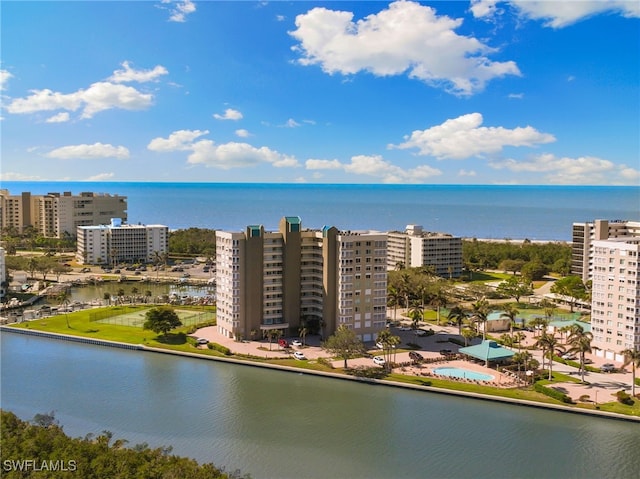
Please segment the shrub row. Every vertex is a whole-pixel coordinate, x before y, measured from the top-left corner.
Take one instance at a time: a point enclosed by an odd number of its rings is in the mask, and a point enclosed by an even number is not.
[[[546,387],[538,383],[534,383],[534,390],[547,396],[565,403],[569,404],[573,404],[572,399],[566,394],[552,388]]]
[[[219,344],[217,343],[208,343],[207,347],[210,349],[218,351],[227,356],[229,356],[232,354],[231,350],[227,347]]]

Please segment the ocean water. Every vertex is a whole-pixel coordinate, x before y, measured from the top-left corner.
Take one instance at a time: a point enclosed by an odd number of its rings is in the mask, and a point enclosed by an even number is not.
[[[86,191],[128,196],[128,223],[163,224],[175,229],[194,227],[240,231],[250,224],[263,224],[267,230],[276,229],[281,216],[300,216],[304,227],[317,229],[327,224],[342,229],[403,230],[407,224],[422,224],[426,230],[451,233],[463,237],[569,241],[571,237],[572,223],[605,219],[640,220],[640,187],[445,185],[251,184],[223,183],[91,182],[2,182],[0,186],[15,195],[27,190],[34,194],[69,191],[75,194]]]

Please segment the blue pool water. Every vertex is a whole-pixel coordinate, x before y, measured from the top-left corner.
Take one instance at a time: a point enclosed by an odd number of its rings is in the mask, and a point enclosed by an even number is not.
[[[494,376],[487,374],[480,373],[473,371],[455,367],[441,367],[434,369],[434,373],[438,375],[446,376],[451,377],[462,379],[467,379],[483,381],[490,381],[494,379]]]

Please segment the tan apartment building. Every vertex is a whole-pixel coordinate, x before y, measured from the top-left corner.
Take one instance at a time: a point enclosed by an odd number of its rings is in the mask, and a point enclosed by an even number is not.
[[[462,239],[451,234],[425,231],[421,225],[407,225],[404,232],[394,231],[388,232],[388,251],[387,266],[389,270],[397,269],[401,267],[417,267],[428,266],[432,267],[436,275],[447,278],[456,278],[461,276],[463,267],[462,244]]]
[[[592,242],[593,251],[592,262],[592,297],[591,322],[593,337],[592,346],[596,355],[608,359],[620,362],[624,360],[620,352],[626,349],[640,350],[640,265],[639,261],[640,245],[640,236],[629,236]]]
[[[82,264],[93,264],[114,265],[120,263],[148,263],[153,262],[156,254],[162,254],[168,252],[169,230],[168,226],[160,225],[131,225],[125,224],[119,219],[112,219],[109,225],[87,226],[78,226],[77,231],[77,245],[76,260]]]
[[[122,196],[89,192],[83,192],[75,196],[71,192],[55,193],[48,193],[44,195],[32,195],[28,191],[18,195],[10,195],[8,189],[0,190],[0,228],[12,227],[21,232],[27,227],[32,227],[45,237],[61,238],[66,234],[74,236],[79,226],[88,226],[108,224],[111,218],[120,218],[127,221],[127,198]]]
[[[249,225],[244,232],[216,231],[216,270],[217,322],[219,332],[228,337],[249,337],[263,334],[272,329],[280,330],[287,334],[296,334],[302,325],[326,335],[331,335],[340,324],[352,328],[364,341],[370,341],[386,324],[386,234],[378,232],[343,232],[333,227],[326,227],[321,230],[304,230],[299,217],[285,217],[280,220],[278,231],[267,232],[262,225]]]
[[[634,237],[640,237],[640,222],[634,221],[618,220],[614,221],[602,220],[596,220],[593,222],[573,223],[572,228],[572,241],[571,274],[581,277],[584,282],[592,279],[593,272],[594,242],[604,240],[611,238]]]

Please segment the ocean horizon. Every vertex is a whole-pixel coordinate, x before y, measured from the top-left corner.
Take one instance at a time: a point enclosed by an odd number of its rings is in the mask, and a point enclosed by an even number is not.
[[[133,224],[164,224],[175,230],[193,227],[239,231],[252,224],[263,224],[267,230],[276,229],[281,216],[300,216],[304,227],[316,229],[328,225],[351,230],[370,229],[382,231],[403,230],[409,224],[420,224],[428,231],[449,233],[467,238],[555,241],[571,241],[572,222],[590,222],[596,219],[640,221],[640,186],[482,185],[438,185],[277,183],[135,182],[1,181],[0,187],[15,195],[25,192],[34,194],[91,192],[126,196],[128,201],[128,223]]]

